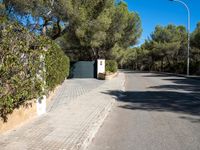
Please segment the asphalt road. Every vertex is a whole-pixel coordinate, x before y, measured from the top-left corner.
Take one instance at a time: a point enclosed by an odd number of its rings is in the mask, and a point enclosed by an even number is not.
[[[88,148],[88,150],[200,150],[200,81],[188,79],[182,77],[178,77],[160,74],[133,72],[126,72],[126,83],[125,92],[113,91],[107,91],[107,94],[118,96],[118,100],[112,111],[105,121],[91,144]]]

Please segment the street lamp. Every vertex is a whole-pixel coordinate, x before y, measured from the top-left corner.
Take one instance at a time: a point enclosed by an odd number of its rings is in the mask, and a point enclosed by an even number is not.
[[[187,9],[188,15],[188,43],[187,58],[187,76],[191,75],[190,74],[190,10],[186,3],[180,0],[170,0],[168,1],[178,2],[182,4],[183,5],[185,5],[183,6]]]

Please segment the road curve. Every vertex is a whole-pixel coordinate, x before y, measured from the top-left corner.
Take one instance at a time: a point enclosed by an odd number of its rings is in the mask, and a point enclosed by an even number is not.
[[[104,124],[87,150],[200,150],[200,81],[196,80],[187,79],[183,77],[178,77],[170,75],[150,73],[132,72],[126,71],[125,73],[126,77],[125,92],[113,91],[107,91],[107,94],[118,96],[118,100],[112,111],[106,120]]]

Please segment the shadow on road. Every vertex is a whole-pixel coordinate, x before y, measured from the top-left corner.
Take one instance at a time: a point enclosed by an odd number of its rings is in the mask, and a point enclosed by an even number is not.
[[[180,90],[196,92],[200,93],[200,80],[193,79],[189,79],[182,77],[177,77],[172,75],[160,74],[153,74],[151,75],[144,75],[142,76],[146,78],[151,77],[158,77],[156,78],[160,77],[162,80],[169,81],[174,84],[172,85],[173,84],[169,84],[158,86],[154,86],[148,88],[161,89],[167,89],[174,90],[178,89]]]
[[[124,109],[137,110],[151,111],[170,112],[178,113],[179,114],[181,119],[186,119],[194,123],[200,123],[200,80],[187,79],[183,77],[177,77],[172,75],[160,74],[145,74],[145,73],[141,75],[141,72],[131,72],[126,71],[126,74],[135,74],[139,73],[142,77],[147,79],[149,82],[153,78],[157,78],[162,80],[163,81],[171,81],[169,82],[161,82],[162,84],[158,86],[150,86],[145,89],[146,90],[138,91],[129,91],[125,92],[121,91],[109,91],[105,94],[108,94],[113,95],[117,97],[118,101],[122,102],[119,107]],[[160,80],[154,80],[156,82]]]
[[[164,91],[131,91],[127,92],[117,91],[109,91],[105,93],[108,94],[113,95],[117,97],[118,101],[123,102],[119,107],[124,109],[139,110],[150,111],[171,112],[178,113],[183,116],[179,117],[182,119],[186,119],[194,123],[200,123],[200,100],[196,99],[193,95],[185,93],[174,92]],[[185,115],[192,115],[189,117],[190,116],[187,117],[183,115]],[[194,93],[192,94],[196,94],[198,93]]]

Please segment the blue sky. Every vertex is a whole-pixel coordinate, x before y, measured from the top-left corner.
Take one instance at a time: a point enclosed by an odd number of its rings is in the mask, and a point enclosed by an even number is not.
[[[184,6],[179,3],[175,2],[171,2],[168,0],[124,0],[128,5],[130,11],[134,11],[138,13],[139,13],[140,16],[142,21],[143,31],[142,37],[141,37],[139,45],[143,43],[146,38],[152,33],[156,25],[166,25],[172,23],[176,25],[182,25],[186,26],[187,24],[187,12]],[[200,22],[200,0],[182,0],[186,3],[187,3],[190,9],[191,13],[191,32],[195,29],[197,22]]]

